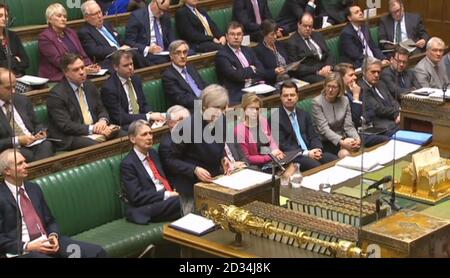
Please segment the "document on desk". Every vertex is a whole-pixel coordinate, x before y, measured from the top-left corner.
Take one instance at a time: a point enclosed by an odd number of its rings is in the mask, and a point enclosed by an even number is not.
[[[394,154],[394,140],[390,140],[388,143],[368,153],[368,155],[373,156],[377,158],[380,165],[384,165],[387,164],[395,159],[397,160],[417,150],[421,147],[420,145],[399,141],[397,140],[395,143],[395,157]]]
[[[272,175],[261,172],[248,169],[242,169],[237,172],[227,176],[222,176],[214,180],[213,183],[229,188],[236,190],[241,190],[252,187],[256,185],[263,184],[271,181]]]
[[[357,170],[361,170],[365,172],[369,171],[378,166],[379,166],[379,161],[376,156],[371,155],[367,153],[366,154],[365,153],[361,159],[361,155],[356,156],[354,157],[348,156],[336,163],[337,166],[339,166],[351,169]]]
[[[189,233],[200,236],[214,230],[215,228],[215,223],[211,220],[202,216],[197,215],[190,212],[189,214],[169,224],[170,227]]]
[[[338,166],[333,167],[329,168],[312,175],[304,177],[301,186],[307,188],[318,191],[321,190],[321,185],[331,185],[331,186],[342,183],[358,176],[362,173],[356,170],[346,168]],[[324,188],[323,191],[330,192],[332,188]]]

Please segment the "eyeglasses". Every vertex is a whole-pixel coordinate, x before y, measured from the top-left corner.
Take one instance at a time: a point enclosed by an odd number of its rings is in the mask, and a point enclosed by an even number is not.
[[[87,14],[90,16],[96,16],[102,14],[102,12],[100,9],[99,11],[92,13]]]

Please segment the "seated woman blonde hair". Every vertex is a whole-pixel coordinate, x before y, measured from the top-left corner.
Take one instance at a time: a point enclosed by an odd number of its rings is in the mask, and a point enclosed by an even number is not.
[[[270,171],[272,165],[272,161],[269,153],[280,160],[286,157],[285,153],[281,151],[272,136],[270,128],[267,119],[261,115],[259,111],[263,103],[261,99],[254,93],[248,93],[243,96],[241,106],[243,113],[240,123],[235,127],[234,132],[237,143],[239,143],[250,164],[256,166],[263,171]],[[281,178],[289,178],[295,172],[296,168],[292,163],[287,166],[285,171],[281,174]]]
[[[325,151],[335,154],[340,158],[347,156],[353,151],[359,150],[361,144],[360,137],[353,124],[350,105],[347,97],[344,96],[344,84],[341,76],[338,72],[333,72],[324,80],[324,88],[319,96],[315,97],[313,100],[312,114],[313,120],[316,130],[320,137]]]

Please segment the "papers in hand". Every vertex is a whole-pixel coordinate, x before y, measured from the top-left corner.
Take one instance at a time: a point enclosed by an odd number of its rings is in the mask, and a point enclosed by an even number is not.
[[[158,53],[155,53],[152,55],[165,56],[169,55],[169,51],[162,51]]]
[[[16,79],[21,82],[31,86],[36,85],[42,85],[48,82],[49,80],[50,79],[38,77],[29,75],[25,75]]]
[[[44,139],[37,140],[27,145],[26,146],[26,147],[30,147],[40,144],[44,141],[46,140],[46,138],[42,138]]]
[[[167,121],[154,121],[151,127],[151,129],[154,129],[162,127],[166,122]]]
[[[205,234],[214,230],[216,224],[211,220],[201,216],[191,213],[169,224],[169,227],[189,233],[200,236]]]
[[[119,51],[131,51],[138,50],[138,48],[127,48],[125,49],[121,47],[122,48],[120,48],[115,51],[114,51],[106,56],[105,59],[105,60],[109,58]]]
[[[300,89],[302,87],[309,85],[310,83],[305,81],[294,78],[291,78],[290,80],[295,83],[298,89]]]
[[[399,43],[400,46],[405,49],[410,53],[416,50],[417,49],[416,44],[413,40],[409,39],[406,40]]]
[[[229,188],[236,190],[241,190],[269,182],[272,176],[268,174],[261,172],[248,169],[243,169],[239,171],[227,176],[222,176],[214,180],[213,183]]]
[[[254,86],[253,86],[242,89],[242,91],[246,92],[246,93],[265,94],[275,91],[276,89],[275,87],[265,84],[259,84]]]
[[[87,75],[96,76],[101,76],[105,75],[108,70],[109,69],[101,69],[96,73],[90,73]]]

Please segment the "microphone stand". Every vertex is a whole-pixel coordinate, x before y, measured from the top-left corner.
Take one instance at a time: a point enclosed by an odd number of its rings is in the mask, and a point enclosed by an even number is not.
[[[271,179],[272,187],[272,204],[279,205],[279,198],[277,201],[277,193],[276,195],[277,190],[276,189],[277,187],[275,179],[275,167],[278,166],[283,172],[286,170],[276,157],[271,154],[269,150],[269,152],[268,154],[272,161],[271,165],[272,169],[272,175]],[[280,180],[281,182],[281,178],[280,176]]]

